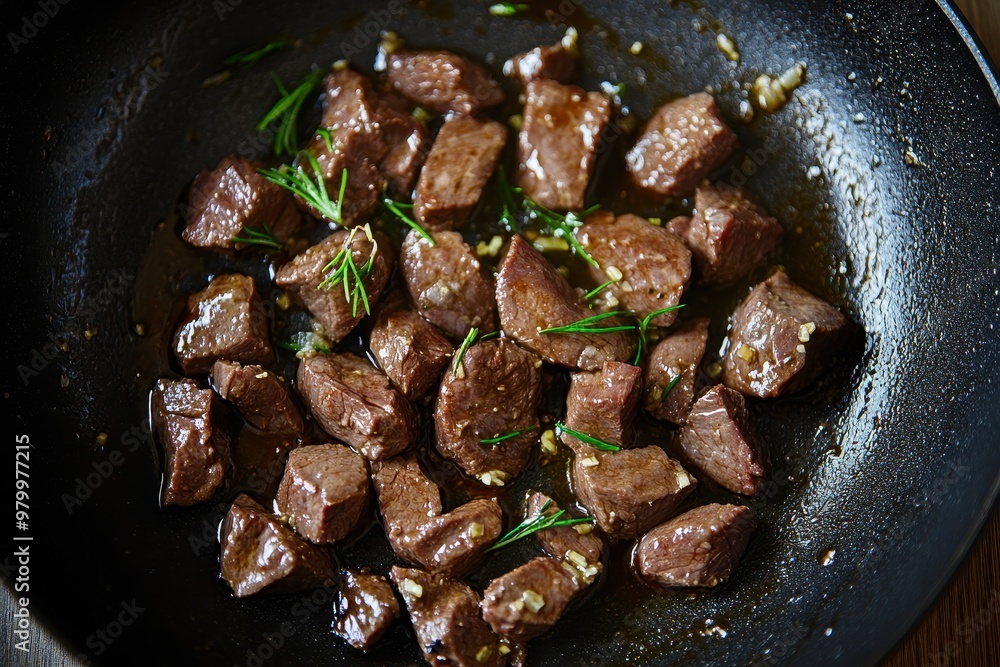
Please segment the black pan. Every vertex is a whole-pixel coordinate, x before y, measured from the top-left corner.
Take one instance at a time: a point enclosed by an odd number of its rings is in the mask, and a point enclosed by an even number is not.
[[[1000,479],[997,322],[1000,185],[1000,85],[954,7],[925,0],[814,3],[786,0],[686,2],[565,0],[544,5],[579,27],[593,87],[603,78],[627,82],[627,103],[642,117],[664,98],[713,85],[755,165],[751,185],[790,229],[783,261],[791,274],[842,306],[867,332],[853,362],[803,397],[754,406],[773,452],[774,484],[752,503],[762,525],[736,578],[713,595],[692,596],[616,595],[608,585],[529,650],[532,664],[867,664],[886,653],[934,598],[974,539],[996,496]],[[328,600],[309,612],[309,598],[235,601],[217,577],[214,530],[224,499],[185,512],[158,508],[159,460],[148,436],[143,400],[150,378],[134,365],[133,299],[155,226],[170,214],[191,175],[235,150],[267,151],[252,127],[273,99],[270,69],[286,80],[346,55],[365,68],[374,60],[374,31],[389,26],[417,45],[447,45],[493,62],[558,36],[562,29],[541,18],[490,18],[484,2],[373,3],[368,14],[355,3],[217,1],[159,4],[5,3],[3,27],[14,34],[4,56],[4,294],[8,301],[3,405],[11,433],[30,435],[30,612],[74,653],[96,664],[405,664],[420,659],[403,623],[377,652],[364,659],[330,638]],[[725,82],[783,70],[796,62],[808,63],[808,81],[783,112],[735,123],[740,97]],[[226,56],[279,36],[305,41],[216,87],[200,88]],[[713,30],[721,27],[736,40],[743,59],[734,67],[716,49]],[[179,295],[204,276],[181,268],[163,284]],[[646,45],[642,57],[629,56],[628,46],[637,39]]]

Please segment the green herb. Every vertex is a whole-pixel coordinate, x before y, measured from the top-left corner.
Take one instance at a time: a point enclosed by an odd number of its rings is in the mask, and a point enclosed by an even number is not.
[[[525,433],[528,433],[536,430],[538,426],[532,426],[528,428],[516,431],[492,438],[482,439],[481,438],[480,443],[486,445],[495,445],[517,437]]]
[[[613,100],[616,98],[621,98],[626,89],[626,84],[622,82],[615,84],[606,81],[601,83],[601,87],[602,91],[605,95]]]
[[[478,333],[478,328],[472,327],[469,332],[458,349],[453,365],[452,372],[453,376],[457,376],[459,368],[462,368],[462,362],[465,354],[469,347],[474,343]]]
[[[322,137],[325,141],[328,150],[332,152],[334,149],[334,143],[332,135],[330,129],[321,127],[316,130],[316,135]]]
[[[511,186],[507,180],[505,172],[501,167],[497,171],[497,176],[496,181],[498,194],[502,204],[502,212],[500,222],[508,231],[513,233],[519,231],[519,226],[518,221],[515,215],[520,208],[520,204],[517,198],[522,196],[522,188]]]
[[[258,172],[266,178],[300,196],[305,202],[330,221],[342,224],[342,212],[348,177],[347,168],[341,172],[341,183],[337,201],[331,200],[327,191],[321,167],[311,153],[305,152],[315,180],[310,178],[300,163],[295,166],[283,165],[278,168],[259,169]]]
[[[683,307],[685,304],[679,304],[654,311],[641,320],[639,324],[639,337],[636,355],[632,365],[638,365],[641,359],[644,347],[647,347],[647,330],[652,320],[659,315],[675,311]]]
[[[258,49],[245,51],[226,58],[223,62],[227,66],[250,66],[255,64],[265,56],[270,53],[277,50],[288,47],[290,43],[283,41],[275,41],[269,43]]]
[[[325,73],[321,68],[311,72],[297,85],[289,92],[275,74],[271,74],[281,95],[279,100],[262,119],[257,126],[257,131],[261,132],[265,129],[274,121],[280,118],[280,124],[275,134],[274,149],[276,155],[294,155],[298,149],[297,132],[297,118],[303,104],[322,80]]]
[[[681,379],[682,375],[677,375],[665,386],[663,390],[660,394],[660,400],[662,401],[675,387]]]
[[[561,422],[557,422],[555,426],[556,434],[561,436],[564,433],[573,437],[602,451],[620,451],[620,447],[576,430],[567,427]]]
[[[404,208],[413,209],[413,204],[409,204],[395,201],[383,194],[383,205],[405,224],[415,231],[433,247],[437,244],[433,237],[414,220],[403,212]]]
[[[329,290],[340,284],[344,286],[345,299],[352,304],[352,316],[357,318],[359,304],[363,304],[365,313],[370,315],[370,308],[367,291],[362,281],[370,275],[378,249],[378,245],[371,233],[370,226],[366,224],[362,227],[354,227],[346,240],[344,248],[322,269],[327,275],[319,285],[320,288]],[[360,268],[356,265],[353,258],[353,240],[359,229],[364,231],[372,246],[368,259]]]
[[[614,311],[584,318],[567,325],[543,329],[538,333],[547,334],[573,334],[577,333],[594,334],[628,331],[634,331],[635,324],[606,326],[594,326],[606,319],[631,315],[630,311]]]
[[[498,330],[483,335],[478,339],[481,341],[499,337],[502,331]]]
[[[283,244],[275,238],[268,225],[262,224],[263,232],[244,226],[242,230],[243,237],[239,235],[230,237],[230,240],[235,243],[249,245],[256,245],[279,249],[283,248]]]
[[[302,351],[312,351],[322,354],[329,354],[331,349],[322,338],[311,332],[298,332],[292,336],[292,340],[279,342],[279,347],[298,353]]]
[[[621,279],[613,279],[605,282],[600,285],[589,292],[585,295],[585,299],[589,301],[595,297],[611,285],[619,281]]]
[[[499,549],[529,535],[551,528],[571,526],[579,524],[595,522],[592,516],[564,519],[559,518],[564,515],[566,510],[562,509],[548,516],[544,515],[551,505],[552,501],[548,500],[541,508],[538,513],[529,518],[504,535],[487,550],[490,551]]]
[[[489,13],[495,16],[501,16],[503,17],[512,16],[520,12],[528,11],[530,7],[527,3],[512,3],[504,2],[494,4],[489,7]]]

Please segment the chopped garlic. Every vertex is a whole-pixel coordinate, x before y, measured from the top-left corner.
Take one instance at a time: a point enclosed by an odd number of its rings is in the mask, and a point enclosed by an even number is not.
[[[756,357],[756,351],[752,348],[745,344],[741,344],[737,351],[737,356],[744,361],[748,363],[752,363]]]
[[[566,31],[560,43],[566,50],[574,50],[576,49],[579,36],[576,28],[571,26]]]
[[[593,456],[582,459],[581,464],[584,467],[595,467],[599,465],[599,461],[596,457]]]
[[[536,614],[538,612],[544,607],[545,603],[544,597],[532,590],[529,589],[524,591],[521,598],[527,608]]]
[[[510,653],[511,651],[510,647],[505,643],[501,643],[499,647],[499,652],[502,657]]]
[[[541,447],[544,452],[551,455],[554,455],[558,453],[558,449],[555,436],[554,430],[548,429],[541,434]]]
[[[588,567],[588,562],[586,558],[581,554],[573,550],[569,550],[566,555],[567,559],[573,564],[578,567],[582,569]]]
[[[108,433],[102,432],[96,436],[95,441],[97,445],[102,447],[106,445],[108,441]]]
[[[139,336],[144,336],[146,332],[145,326],[140,323],[136,323],[134,326],[135,333]]]
[[[717,362],[713,362],[706,368],[706,372],[709,376],[709,377],[714,379],[719,377],[722,372],[722,367],[721,363]]]
[[[285,293],[281,293],[275,300],[276,305],[282,310],[288,310],[291,305],[291,298]]]
[[[642,51],[644,46],[641,41],[636,41],[631,44],[629,51],[633,55],[639,55]]]
[[[503,244],[503,238],[498,235],[494,235],[490,240],[488,244],[482,241],[479,242],[476,249],[479,256],[483,256],[496,257],[501,249]]]
[[[811,334],[815,332],[816,326],[814,322],[808,322],[800,326],[798,334],[798,338],[800,342],[804,343],[809,341]]]
[[[266,370],[254,376],[258,379],[263,379],[268,377],[268,372]]]
[[[800,343],[796,348],[797,352],[801,354],[806,352],[806,346]]]
[[[573,526],[576,531],[581,535],[587,535],[592,533],[593,529],[593,525],[589,523],[580,523]]]
[[[402,583],[402,590],[416,598],[420,598],[423,593],[423,587],[418,583],[408,578],[405,578]]]
[[[569,243],[563,238],[543,236],[539,236],[533,243],[534,248],[540,252],[556,252],[569,250]]]
[[[682,470],[676,471],[675,477],[678,484],[679,488],[683,489],[689,486],[691,482],[690,477]]]
[[[605,273],[609,279],[614,281],[618,281],[622,280],[623,276],[621,270],[614,266],[609,266],[605,271]]]
[[[481,663],[485,663],[489,659],[492,654],[492,649],[489,645],[485,645],[477,652],[476,657],[477,662]]]
[[[718,33],[716,40],[717,46],[722,53],[731,61],[736,62],[740,61],[740,54],[737,49],[735,42],[727,35],[723,33]]]
[[[483,484],[488,486],[493,485],[503,487],[508,477],[507,473],[495,470],[493,471],[489,471],[480,475],[479,478]]]
[[[484,534],[484,525],[478,522],[473,522],[470,526],[468,532],[469,538],[474,539],[480,537]]]

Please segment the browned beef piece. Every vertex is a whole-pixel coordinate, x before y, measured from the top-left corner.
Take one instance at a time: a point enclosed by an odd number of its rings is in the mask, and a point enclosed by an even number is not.
[[[506,62],[504,66],[504,75],[516,79],[526,85],[532,81],[545,79],[557,81],[562,84],[569,84],[575,78],[579,53],[576,49],[567,49],[561,42],[551,46],[540,46],[518,55]]]
[[[245,246],[232,243],[232,237],[241,235],[244,227],[262,232],[266,225],[277,239],[286,240],[300,227],[301,220],[293,199],[287,190],[269,181],[256,172],[263,164],[230,156],[223,159],[215,169],[201,171],[192,184],[183,218],[188,223],[182,234],[184,241],[199,247],[240,248]]]
[[[713,587],[726,581],[736,568],[756,525],[747,506],[709,504],[689,511],[649,531],[639,542],[636,554],[639,571],[645,577],[669,587]]]
[[[851,336],[852,324],[837,309],[793,283],[784,272],[778,272],[754,288],[732,315],[726,355],[723,360],[722,380],[728,386],[748,396],[771,397],[793,393],[804,389],[833,365],[834,358],[843,348]]]
[[[389,55],[386,61],[388,79],[396,91],[425,109],[443,114],[450,112],[466,115],[470,115],[481,109],[487,109],[500,104],[506,99],[499,85],[492,79],[484,66],[465,57],[446,51],[399,51]]]
[[[567,567],[552,558],[540,556],[509,572],[492,580],[485,590],[482,605],[482,616],[497,634],[517,642],[526,642],[544,633],[556,623],[573,600],[585,587]]]
[[[484,277],[480,262],[474,250],[468,246],[458,232],[444,231],[431,233],[436,243],[433,247],[415,231],[410,231],[404,241],[400,259],[401,270],[411,297],[420,315],[456,340],[464,339],[473,326],[479,328],[481,334],[495,330],[496,299],[492,282]]]
[[[224,360],[218,360],[213,364],[211,376],[213,387],[220,396],[234,405],[248,424],[263,432],[277,435],[300,436],[305,432],[305,423],[286,383],[276,375],[258,365],[244,365]]]
[[[721,385],[716,385],[703,392],[692,408],[685,425],[680,432],[679,442],[686,462],[707,478],[735,493],[751,496],[758,491],[765,479],[765,449],[750,421],[743,397],[740,393]]]
[[[499,667],[507,663],[500,650],[501,642],[480,615],[480,596],[466,585],[445,576],[432,574],[419,570],[393,566],[390,575],[408,610],[416,637],[427,663],[436,666],[469,667]]]
[[[501,264],[497,280],[497,304],[503,331],[524,346],[550,362],[574,369],[597,371],[609,360],[625,361],[631,358],[635,350],[635,335],[629,331],[600,334],[570,333],[540,333],[543,329],[568,325],[594,314],[587,306],[585,299],[535,250],[520,235],[515,235]],[[601,323],[607,326],[624,323],[611,317]]]
[[[617,276],[615,269],[623,276],[607,288],[619,302],[621,309],[629,310],[642,317],[664,308],[677,305],[689,282],[691,275],[691,253],[678,236],[638,216],[628,214],[611,219],[610,214],[590,217],[577,233],[579,239],[601,267],[588,266],[591,276],[599,284],[609,280],[609,272]],[[655,316],[650,322],[655,326],[669,326],[676,318],[676,310]]]
[[[325,328],[325,335],[334,344],[343,339],[366,314],[360,299],[356,314],[351,301],[345,294],[344,284],[340,283],[329,288],[320,286],[327,273],[324,269],[346,246],[351,234],[347,229],[335,232],[279,268],[275,275],[275,283],[296,297]],[[375,232],[372,237],[377,245],[374,262],[370,272],[362,281],[366,291],[370,307],[374,307],[392,272],[395,254],[391,240],[380,232]],[[353,261],[359,269],[368,261],[373,251],[373,244],[362,230],[355,234],[351,243]],[[349,288],[354,286],[353,277]]]
[[[397,294],[390,301],[383,304],[372,328],[369,342],[372,353],[389,378],[408,400],[414,401],[424,396],[439,380],[453,352],[453,345],[435,327],[421,317]]]
[[[611,107],[609,100],[599,93],[586,91],[576,86],[567,86],[551,80],[536,80],[527,84],[522,126],[518,138],[518,169],[515,183],[538,204],[554,210],[575,211],[583,208],[586,189],[593,172],[604,131],[610,119]]]
[[[410,448],[415,442],[417,434],[417,416],[412,406],[391,383],[386,375],[365,360],[348,353],[338,354],[321,354],[302,360],[297,371],[298,390],[317,421],[326,432],[349,445],[372,462],[393,456]]]
[[[174,353],[186,374],[209,373],[216,359],[225,359],[246,363],[268,363],[275,359],[268,338],[268,325],[261,298],[252,278],[237,274],[225,274],[215,278],[205,289],[189,296],[185,315],[173,339]]]
[[[446,230],[462,227],[467,221],[495,167],[507,138],[507,127],[495,121],[482,121],[469,117],[453,117],[446,122],[438,133],[419,177],[414,198],[414,212],[418,221],[428,230]]]
[[[335,608],[336,619],[333,625],[333,632],[355,648],[361,650],[368,650],[381,638],[400,614],[399,604],[389,583],[384,577],[350,570],[345,570],[340,573],[339,590]]]
[[[652,348],[646,363],[645,388],[645,410],[657,419],[683,424],[690,410],[693,401],[697,371],[706,350],[709,320],[705,318],[697,318],[674,328]],[[679,375],[679,378],[669,392],[665,391]]]
[[[172,380],[160,379],[153,391],[151,402],[153,421],[166,457],[164,469],[165,484],[162,499],[164,505],[192,505],[209,499],[221,484],[230,464],[230,446],[224,409],[211,390],[201,390],[195,381],[188,379]]]
[[[522,472],[539,437],[537,411],[541,398],[541,360],[506,338],[478,342],[467,349],[459,366],[446,372],[439,389],[435,412],[436,449],[445,457],[455,462],[465,472],[489,484],[501,484]],[[518,436],[493,444],[484,444],[481,440],[497,438],[520,431]]]
[[[638,411],[642,395],[642,369],[629,364],[615,361],[607,361],[601,370],[593,373],[582,372],[571,374],[571,381],[566,403],[565,426],[618,446],[630,447],[634,439],[633,423]]]
[[[576,445],[571,475],[574,493],[582,504],[595,519],[596,523],[612,542],[635,539],[651,527],[663,521],[695,489],[696,481],[688,475],[678,462],[670,458],[657,446],[611,452],[599,451],[586,445]]]
[[[604,546],[602,541],[589,524],[579,524],[575,526],[565,526],[549,528],[536,533],[536,538],[546,553],[557,560],[564,560],[579,566],[573,560],[578,560],[575,556],[571,559],[567,556],[572,552],[583,556],[588,566],[596,567],[600,571]],[[528,497],[525,515],[529,517],[539,515],[548,502],[548,509],[543,513],[548,516],[557,513],[561,507],[541,492],[531,492]]]
[[[698,93],[675,100],[660,107],[647,123],[635,145],[626,155],[626,165],[633,179],[638,185],[659,195],[682,195],[692,191],[700,181],[722,165],[738,147],[737,137],[724,122],[712,96],[706,93]]]
[[[370,492],[368,471],[363,458],[345,446],[336,444],[322,444],[300,447],[290,452],[275,500],[277,509],[281,514],[289,517],[289,524],[302,536],[317,544],[338,542],[349,536],[368,515]]]
[[[332,563],[327,553],[320,548],[307,542],[261,505],[243,493],[234,501],[225,520],[222,533],[221,574],[238,598],[260,593],[285,594],[332,584],[334,579]]]

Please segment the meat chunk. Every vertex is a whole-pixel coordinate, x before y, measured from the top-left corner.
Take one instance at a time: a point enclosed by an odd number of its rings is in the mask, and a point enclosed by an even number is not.
[[[298,389],[314,417],[326,432],[349,445],[372,462],[393,456],[410,448],[415,442],[417,434],[417,416],[411,404],[391,384],[387,376],[364,360],[350,353],[318,355],[302,360],[297,371]]]
[[[408,400],[414,401],[424,396],[439,380],[453,352],[453,346],[435,327],[421,317],[401,298],[395,297],[389,302],[383,304],[373,326],[370,336],[370,348],[381,367],[392,382]]]
[[[286,190],[257,173],[262,164],[230,156],[223,159],[215,169],[202,171],[195,179],[190,189],[187,207],[182,209],[187,225],[182,233],[183,239],[191,245],[202,247],[239,248],[244,246],[233,243],[232,238],[240,235],[245,227],[258,232],[268,228],[278,240],[286,240],[299,228],[301,221],[293,199]]]
[[[694,397],[697,370],[702,361],[707,345],[709,319],[697,318],[675,328],[654,346],[646,363],[645,386],[645,410],[656,419],[683,424],[691,408]]]
[[[497,634],[517,642],[525,642],[542,634],[556,623],[576,596],[585,588],[568,567],[549,557],[540,556],[505,574],[492,580],[485,590],[482,605],[483,618]]]
[[[591,526],[587,524],[579,524],[575,526],[564,526],[548,528],[535,534],[538,541],[546,553],[557,560],[562,560],[579,565],[579,559],[575,557],[570,558],[569,553],[574,552],[583,557],[587,565],[595,567],[600,571],[604,545],[599,536],[591,530]],[[547,502],[549,507],[543,512],[547,516],[555,514],[561,508],[551,498],[539,492],[530,492],[527,501],[525,515],[529,517],[541,514]]]
[[[547,361],[574,369],[593,371],[600,369],[606,361],[624,361],[631,358],[635,350],[635,336],[630,331],[599,334],[589,333],[542,333],[543,329],[568,325],[593,315],[582,295],[574,290],[564,278],[535,250],[520,235],[515,235],[501,264],[497,280],[497,304],[503,331],[528,349],[543,357]],[[602,327],[622,323],[618,319],[612,318],[602,321]]]
[[[852,324],[837,309],[793,283],[784,272],[778,272],[756,287],[737,308],[731,319],[727,351],[723,361],[722,381],[728,386],[748,396],[771,397],[793,393],[804,389],[832,366],[834,358],[845,346],[851,336]]]
[[[458,667],[499,667],[506,662],[500,650],[500,641],[480,615],[480,596],[466,585],[442,575],[435,575],[419,570],[393,566],[390,577],[400,593],[408,610],[416,637],[427,663],[431,665],[444,665]]]
[[[510,59],[504,65],[504,74],[519,81],[525,85],[533,81],[546,79],[556,81],[562,84],[570,84],[575,77],[579,55],[577,48],[568,48],[561,42],[554,45],[537,47]]]
[[[633,423],[638,411],[642,393],[642,369],[629,364],[615,361],[607,361],[601,370],[593,373],[582,372],[571,374],[570,388],[567,396],[565,425],[570,428],[615,445],[626,447],[631,445],[634,438]]]
[[[277,509],[281,514],[289,516],[289,524],[302,536],[315,543],[335,543],[348,537],[366,517],[370,499],[368,471],[363,458],[345,446],[334,444],[321,444],[300,447],[290,452],[275,500]]]
[[[493,284],[484,277],[479,259],[458,232],[446,231],[434,232],[430,235],[436,241],[433,247],[415,231],[410,231],[403,244],[400,262],[407,288],[420,315],[456,340],[464,339],[472,328],[477,326],[482,334],[495,330],[496,301]]]
[[[350,245],[353,262],[360,270],[374,254],[371,270],[362,280],[370,308],[375,305],[391,274],[395,257],[392,242],[384,235],[376,231],[370,240],[364,232],[356,233],[343,229],[335,232],[279,268],[275,275],[275,283],[296,297],[324,327],[326,337],[333,343],[340,342],[366,314],[364,304],[359,300],[356,311],[343,283],[330,286],[321,286],[328,272],[325,267]],[[348,287],[352,290],[355,284],[353,276]]]
[[[452,112],[469,116],[479,110],[494,107],[502,103],[505,97],[499,85],[492,79],[484,66],[465,57],[446,51],[399,51],[389,55],[386,60],[388,79],[396,91],[423,108],[442,114]]]
[[[307,542],[261,505],[245,494],[241,494],[233,503],[224,522],[221,539],[221,576],[230,586],[237,598],[259,593],[284,594],[333,584],[334,574],[331,561],[327,553],[320,548]]]
[[[213,387],[220,396],[234,405],[248,424],[265,433],[300,437],[305,431],[305,423],[286,383],[276,375],[258,365],[244,365],[224,360],[218,360],[213,364],[211,375]]]
[[[221,484],[230,464],[230,446],[224,410],[211,390],[201,390],[195,381],[188,379],[172,380],[160,379],[153,391],[151,402],[153,421],[165,454],[163,504],[188,506],[208,500]]]
[[[339,592],[335,605],[335,613],[336,619],[333,625],[333,632],[355,648],[361,650],[368,650],[381,638],[400,614],[399,604],[388,581],[380,576],[348,570],[340,573]]]
[[[686,462],[709,479],[735,493],[752,496],[761,486],[766,476],[764,447],[752,426],[741,394],[722,385],[717,385],[705,391],[695,403],[680,434],[679,441]]]
[[[268,338],[267,319],[261,298],[252,278],[237,274],[225,274],[217,277],[203,290],[188,297],[186,314],[173,340],[174,353],[186,374],[209,373],[215,361],[222,358],[245,363],[268,363],[275,359]]]
[[[588,266],[592,278],[599,284],[619,275],[622,277],[607,288],[615,297],[623,309],[630,310],[641,318],[667,307],[676,306],[688,285],[691,275],[691,253],[678,236],[638,216],[629,214],[613,218],[610,214],[591,216],[578,232],[579,240],[601,267]],[[650,322],[655,326],[669,326],[676,318],[676,310],[656,315]]]
[[[496,165],[507,138],[507,129],[503,124],[493,121],[480,121],[470,117],[453,117],[447,121],[439,131],[422,170],[415,190],[414,209],[417,220],[427,229],[434,231],[458,228],[466,223]]]
[[[585,91],[577,86],[567,86],[551,80],[536,80],[527,84],[522,126],[518,138],[518,169],[515,183],[537,203],[550,209],[564,211],[583,209],[587,186],[592,175],[601,143],[601,136],[610,120],[611,108],[609,100],[599,93]]]
[[[691,192],[701,180],[723,165],[738,147],[737,137],[724,122],[712,96],[706,93],[697,93],[668,103],[660,107],[647,123],[635,145],[626,155],[626,166],[634,181],[640,186],[662,196],[681,195]]]
[[[517,475],[524,469],[539,435],[537,410],[541,400],[541,364],[539,358],[506,339],[481,341],[468,348],[455,372],[446,372],[439,389],[435,412],[435,433],[437,450],[445,457],[452,460],[468,474],[477,477],[487,483],[502,483]],[[493,443],[482,442],[518,432],[518,436]]]
[[[668,587],[713,587],[728,580],[736,568],[757,525],[746,506],[710,504],[689,511],[653,529],[640,540],[636,553],[636,560],[641,575]]]

